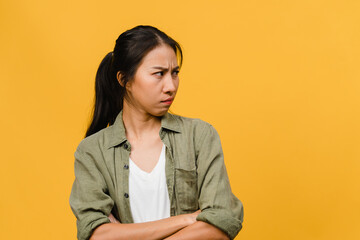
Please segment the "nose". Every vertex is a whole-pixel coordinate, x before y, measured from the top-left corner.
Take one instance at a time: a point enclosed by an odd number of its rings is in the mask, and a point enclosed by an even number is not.
[[[166,93],[171,93],[176,92],[178,86],[177,81],[178,81],[177,77],[174,77],[170,74],[166,74],[168,75],[164,78],[164,82],[163,91]]]

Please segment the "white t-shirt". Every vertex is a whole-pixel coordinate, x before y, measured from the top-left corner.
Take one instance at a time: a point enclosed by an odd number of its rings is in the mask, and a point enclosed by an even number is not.
[[[149,173],[142,170],[130,159],[129,160],[130,171],[129,176],[129,197],[132,216],[135,223],[153,221],[165,218],[170,217],[170,203],[166,181],[165,168],[165,145],[163,145],[159,159],[153,170]]]

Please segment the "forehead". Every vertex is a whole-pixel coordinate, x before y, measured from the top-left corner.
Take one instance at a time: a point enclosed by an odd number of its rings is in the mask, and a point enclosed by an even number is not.
[[[157,65],[165,67],[169,67],[170,66],[174,67],[178,65],[177,62],[177,57],[175,52],[170,46],[163,44],[158,46],[145,55],[140,66],[147,67],[152,67],[153,65]]]

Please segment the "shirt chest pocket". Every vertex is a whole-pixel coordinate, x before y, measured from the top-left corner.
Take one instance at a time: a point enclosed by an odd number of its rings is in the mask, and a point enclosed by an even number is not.
[[[198,203],[197,180],[197,174],[196,169],[190,170],[179,168],[175,168],[175,188],[177,201],[179,209],[181,213],[187,213],[196,211],[199,207]]]

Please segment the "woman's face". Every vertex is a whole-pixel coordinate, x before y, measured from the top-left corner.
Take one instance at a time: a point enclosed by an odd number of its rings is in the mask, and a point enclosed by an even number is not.
[[[125,99],[129,105],[138,111],[154,116],[162,116],[167,112],[175,97],[179,83],[179,76],[178,78],[179,67],[177,61],[177,57],[173,49],[169,45],[162,44],[154,49],[144,56],[135,74],[134,79],[130,80],[126,85],[127,95]]]

